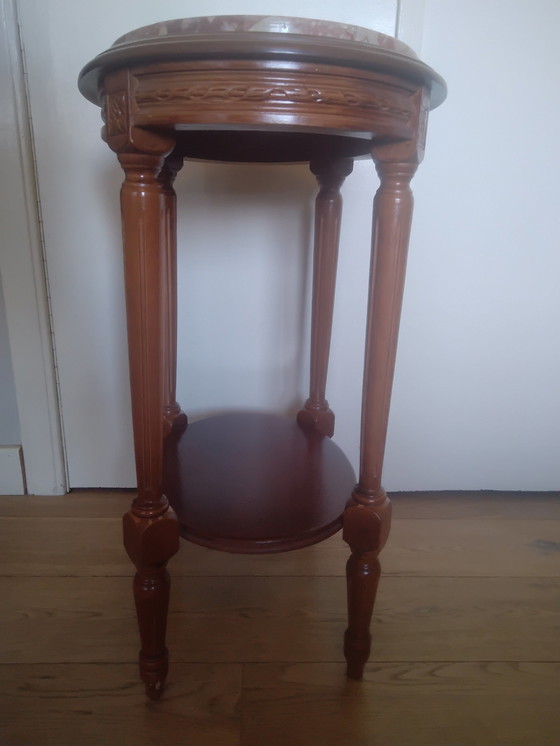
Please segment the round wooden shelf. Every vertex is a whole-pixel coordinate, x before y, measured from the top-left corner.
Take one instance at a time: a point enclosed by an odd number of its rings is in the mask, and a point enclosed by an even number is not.
[[[347,458],[335,443],[314,431],[303,430],[295,421],[274,415],[251,413],[217,416],[190,424],[181,436],[167,438],[165,453],[165,492],[179,519],[182,535],[193,542],[227,551],[247,553],[267,553],[290,550],[316,543],[335,533],[342,525],[342,514],[355,482],[355,474]]]
[[[208,161],[243,163],[303,163],[324,161],[325,151],[333,158],[359,158],[370,157],[371,142],[369,138],[355,133],[346,136],[313,132],[281,131],[268,131],[263,128],[256,138],[254,132],[241,130],[231,131],[218,129],[206,131],[191,129],[184,131],[177,131],[177,150],[183,158]]]

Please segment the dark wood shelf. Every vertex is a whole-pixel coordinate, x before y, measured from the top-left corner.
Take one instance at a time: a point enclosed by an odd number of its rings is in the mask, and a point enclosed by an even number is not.
[[[335,533],[342,525],[342,514],[356,480],[352,467],[340,448],[328,438],[313,431],[304,430],[290,419],[268,414],[249,413],[217,416],[190,424],[180,436],[166,439],[164,490],[179,519],[182,535],[193,542],[225,551],[249,553],[266,553],[284,551],[314,544]]]
[[[269,128],[268,130],[264,128],[257,133],[250,131],[217,129],[205,131],[184,127],[176,132],[178,150],[183,157],[209,161],[245,163],[306,163],[324,159],[326,152],[333,158],[358,158],[369,157],[371,146],[371,136],[366,133],[329,134],[303,128],[299,131],[295,128],[285,131]]]

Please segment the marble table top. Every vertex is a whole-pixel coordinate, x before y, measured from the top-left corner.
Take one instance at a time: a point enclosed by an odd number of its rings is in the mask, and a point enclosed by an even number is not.
[[[372,45],[412,58],[416,58],[415,53],[406,45],[395,38],[365,27],[314,19],[277,16],[251,15],[220,15],[170,20],[138,28],[118,38],[112,47],[143,41],[198,34],[261,32],[291,34],[326,37],[351,41]]]

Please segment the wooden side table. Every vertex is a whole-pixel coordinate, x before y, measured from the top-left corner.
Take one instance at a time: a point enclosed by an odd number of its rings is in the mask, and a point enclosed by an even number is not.
[[[222,551],[255,553],[286,551],[319,542],[343,527],[343,537],[352,550],[347,566],[349,619],[344,645],[348,676],[360,679],[371,648],[369,627],[380,573],[378,556],[389,534],[391,507],[381,479],[413,200],[409,183],[423,155],[428,110],[445,100],[445,83],[401,42],[373,31],[347,25],[299,19],[252,16],[223,16],[172,21],[132,31],[88,64],[80,73],[79,88],[86,98],[103,107],[103,138],[117,154],[125,173],[121,197],[131,389],[138,493],[124,519],[124,545],[136,568],[134,591],[141,638],[140,671],[150,697],[159,698],[169,666],[165,635],[170,582],[166,564],[179,548],[179,536]],[[316,201],[310,393],[296,420],[256,413],[213,417],[190,424],[176,401],[176,201],[172,181],[186,158],[246,162],[308,162],[320,185]],[[335,419],[325,396],[342,202],[339,191],[356,158],[372,155],[381,181],[375,200],[370,288],[368,301],[359,480],[344,454],[331,440]]]

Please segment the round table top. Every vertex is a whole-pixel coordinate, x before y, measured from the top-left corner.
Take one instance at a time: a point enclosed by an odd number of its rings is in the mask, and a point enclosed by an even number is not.
[[[446,88],[444,81],[436,72],[419,60],[411,49],[399,40],[376,31],[353,25],[311,19],[276,16],[229,15],[178,19],[145,26],[119,37],[112,46],[89,62],[80,73],[78,84],[83,95],[95,104],[102,105],[102,87],[104,75],[113,70],[134,65],[183,60],[228,59],[265,59],[323,63],[376,71],[395,75],[427,87],[430,93],[430,108],[434,108],[445,100]]]
[[[138,28],[120,37],[114,42],[113,47],[142,41],[197,34],[256,32],[278,33],[325,37],[369,44],[411,57],[416,58],[414,51],[398,39],[365,27],[316,19],[282,16],[245,15],[221,15],[176,19],[157,23]]]

